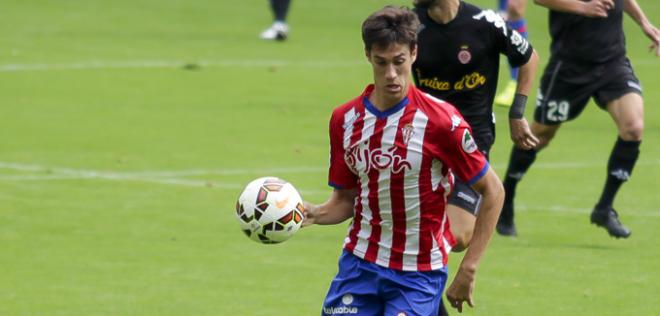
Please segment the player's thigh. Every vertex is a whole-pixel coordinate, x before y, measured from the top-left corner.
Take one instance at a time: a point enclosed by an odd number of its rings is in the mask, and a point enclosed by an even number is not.
[[[383,304],[378,292],[378,273],[372,269],[364,267],[370,264],[345,251],[340,255],[339,264],[339,270],[331,284],[323,304],[322,315],[333,315],[344,314],[369,316],[376,315],[382,315],[383,311]]]
[[[607,82],[595,92],[594,97],[597,104],[602,108],[607,110],[615,122],[618,128],[620,136],[626,140],[640,140],[642,136],[644,115],[644,107],[643,103],[641,83],[635,75],[631,65],[626,57],[608,64],[607,69]]]
[[[396,277],[388,279],[387,284],[384,288],[383,297],[385,301],[384,311],[383,315],[404,316],[420,316],[437,315],[447,277],[446,269],[426,272],[405,272],[399,271],[395,273]]]
[[[455,243],[451,250],[455,252],[460,252],[464,250],[468,247],[473,234],[475,221],[476,221],[476,216],[461,208],[455,205],[449,204],[446,207],[446,212],[449,218],[450,226],[450,230],[454,238]]]
[[[644,115],[643,98],[637,93],[631,92],[615,100],[611,101],[607,104],[607,109],[617,126],[621,138],[628,141],[638,141],[642,139],[644,126]]]

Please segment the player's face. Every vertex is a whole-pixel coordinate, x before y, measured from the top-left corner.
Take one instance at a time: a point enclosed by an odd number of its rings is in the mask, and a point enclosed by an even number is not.
[[[407,93],[409,81],[411,74],[411,67],[416,57],[416,48],[411,50],[409,46],[405,44],[394,43],[385,48],[374,46],[367,54],[368,59],[372,65],[374,76],[375,91],[389,98],[396,99],[395,101],[399,101],[405,97]]]

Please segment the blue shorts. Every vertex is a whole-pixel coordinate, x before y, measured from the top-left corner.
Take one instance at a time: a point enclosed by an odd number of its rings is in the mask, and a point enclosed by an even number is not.
[[[339,270],[331,285],[323,305],[322,315],[353,315],[374,316],[379,315],[406,316],[421,315],[419,316],[437,315],[442,294],[447,278],[447,268],[424,272],[394,270],[371,263],[357,257],[344,249],[339,261]]]

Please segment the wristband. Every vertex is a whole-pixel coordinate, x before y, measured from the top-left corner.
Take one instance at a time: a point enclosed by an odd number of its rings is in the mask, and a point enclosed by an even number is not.
[[[512,119],[522,119],[524,116],[524,112],[526,105],[527,99],[528,97],[524,95],[517,93],[516,93],[513,101],[510,108],[509,113],[509,118]]]

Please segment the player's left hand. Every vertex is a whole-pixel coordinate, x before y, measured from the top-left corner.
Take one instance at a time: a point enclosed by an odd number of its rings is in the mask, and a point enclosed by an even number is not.
[[[642,25],[642,29],[646,35],[650,38],[652,42],[649,48],[651,51],[655,51],[655,56],[660,56],[660,30],[653,25],[649,23],[647,23]]]
[[[523,118],[519,119],[509,119],[510,135],[512,140],[517,147],[521,149],[528,150],[533,148],[537,146],[539,142],[538,138],[534,136],[532,132],[526,119]]]
[[[472,295],[474,287],[476,271],[462,268],[459,269],[451,284],[445,293],[448,301],[452,307],[457,309],[460,314],[463,309],[463,303],[466,302],[470,307],[474,307]]]

